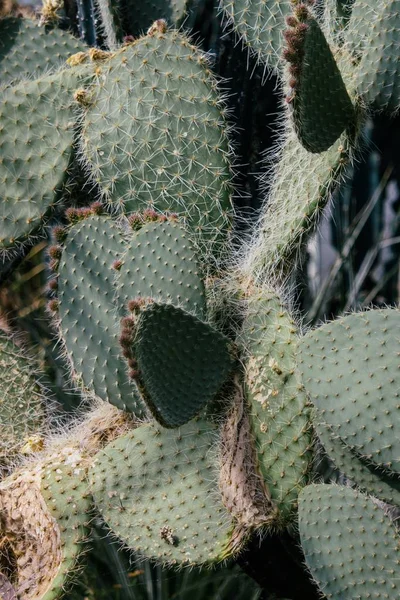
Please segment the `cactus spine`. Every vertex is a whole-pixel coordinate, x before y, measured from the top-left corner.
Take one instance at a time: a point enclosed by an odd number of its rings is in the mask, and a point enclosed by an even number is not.
[[[234,32],[267,69],[274,71],[286,93],[283,135],[269,193],[249,243],[234,252],[231,229],[236,226],[232,200],[234,166],[226,102],[206,56],[180,31],[169,29],[162,17],[141,37],[123,42],[116,2],[101,7],[112,52],[87,48],[57,29],[35,28],[25,20],[0,20],[5,41],[0,51],[5,87],[0,91],[1,171],[0,251],[5,258],[23,248],[61,208],[66,208],[64,220],[53,229],[54,245],[48,250],[52,275],[49,304],[73,381],[93,409],[64,434],[50,434],[25,361],[1,338],[0,363],[12,376],[0,374],[1,394],[0,413],[8,428],[0,456],[16,451],[0,485],[0,534],[6,550],[0,557],[0,595],[27,600],[49,600],[61,595],[81,553],[93,509],[122,544],[165,565],[213,565],[238,554],[254,531],[261,535],[299,529],[308,568],[317,584],[334,600],[395,594],[399,580],[398,535],[381,502],[399,503],[399,312],[397,308],[354,314],[304,333],[287,298],[287,279],[296,270],[307,239],[357,151],[361,126],[369,111],[398,111],[399,76],[392,49],[399,44],[389,22],[399,17],[398,0],[384,0],[377,9],[367,0],[327,3],[323,16],[311,0],[222,1],[222,9]],[[317,435],[334,462],[351,481],[348,487],[312,483]],[[73,177],[78,159],[99,198],[85,208],[68,205],[66,185]],[[63,47],[60,57],[76,51],[62,68],[47,74],[47,48],[37,54],[37,64],[23,66],[21,36],[34,47]],[[188,6],[177,4],[171,22],[179,24]],[[343,542],[351,524],[354,544]],[[218,320],[218,303],[230,310]]]

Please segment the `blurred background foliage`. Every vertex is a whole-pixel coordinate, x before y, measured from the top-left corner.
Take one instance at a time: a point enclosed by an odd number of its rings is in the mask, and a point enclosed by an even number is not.
[[[347,312],[371,306],[392,306],[398,304],[400,292],[399,252],[400,247],[400,157],[398,146],[400,135],[400,118],[378,117],[367,122],[364,133],[364,144],[344,184],[335,193],[317,232],[311,240],[301,269],[293,277],[291,287],[303,324],[312,326]],[[237,243],[248,233],[266,196],[268,181],[264,173],[276,141],[283,97],[276,80],[262,69],[229,31],[224,31],[216,0],[193,0],[194,6],[186,26],[192,30],[194,39],[210,56],[213,69],[223,78],[232,120],[235,126],[233,143],[236,151],[236,189],[235,204],[238,216]],[[265,596],[255,580],[262,586],[264,577],[269,577],[281,591],[286,574],[276,573],[280,552],[288,552],[301,573],[301,557],[294,548],[284,548],[284,542],[271,539],[263,544],[263,562],[258,572],[249,577],[237,566],[225,567],[215,571],[197,570],[177,572],[152,565],[148,562],[140,563],[119,548],[116,542],[108,538],[100,524],[94,523],[94,551],[87,558],[88,564],[78,586],[67,597],[71,600],[201,600],[251,600],[261,598],[272,600],[279,596]],[[29,347],[38,360],[43,373],[43,383],[52,393],[59,406],[59,416],[65,416],[78,406],[81,400],[78,392],[70,388],[64,359],[60,355],[54,330],[46,310],[46,287],[48,279],[47,239],[42,239],[25,252],[0,267],[0,328],[7,332],[17,332],[19,343]],[[292,599],[318,597],[311,583],[299,581],[285,582]],[[76,5],[73,0],[65,0],[65,28],[75,23]],[[326,463],[318,466],[323,477],[332,477],[332,467]],[[96,11],[90,0],[79,2],[80,10]],[[74,201],[79,206],[88,196],[84,192]],[[247,572],[245,555],[239,562]],[[253,544],[257,552],[261,542],[257,539]]]

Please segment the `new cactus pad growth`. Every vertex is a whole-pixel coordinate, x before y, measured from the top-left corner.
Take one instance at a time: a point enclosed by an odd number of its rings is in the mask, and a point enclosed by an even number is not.
[[[40,23],[12,17],[0,19],[0,253],[7,261],[51,225],[53,242],[47,253],[49,308],[58,332],[58,349],[67,360],[70,382],[80,390],[88,412],[69,426],[45,422],[47,403],[32,377],[32,364],[3,334],[0,339],[0,470],[0,598],[6,600],[54,600],[62,596],[84,548],[93,517],[103,520],[113,539],[142,557],[170,566],[213,566],[240,553],[252,536],[276,536],[293,546],[300,541],[311,576],[327,599],[397,598],[399,582],[399,537],[391,516],[400,504],[399,309],[384,308],[351,314],[304,332],[289,296],[307,240],[358,153],[361,125],[374,110],[392,113],[398,109],[398,1],[331,0],[323,6],[310,0],[222,0],[221,16],[262,66],[254,81],[272,69],[284,91],[282,134],[267,174],[268,196],[240,246],[241,224],[233,208],[235,160],[230,134],[234,120],[214,71],[225,56],[219,36],[206,56],[185,33],[168,27],[181,22],[188,9],[198,12],[201,3],[161,3],[149,8],[145,0],[138,3],[100,1],[101,44],[83,53],[86,46],[60,27],[69,22],[58,4],[47,3]],[[342,484],[322,483],[318,469],[324,452],[340,472]],[[79,0],[79,33],[85,37],[89,20],[86,4]],[[78,180],[77,157],[86,176]]]
[[[141,304],[140,299],[133,310],[138,312],[134,318],[134,327],[131,344],[132,354],[137,371],[133,375],[151,412],[160,423],[166,427],[176,427],[185,423],[197,415],[215,396],[233,368],[234,362],[232,343],[210,325],[181,309],[168,304],[161,304],[152,302]]]

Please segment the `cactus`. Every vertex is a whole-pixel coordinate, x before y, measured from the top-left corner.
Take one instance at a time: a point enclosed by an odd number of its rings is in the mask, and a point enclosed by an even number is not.
[[[55,67],[59,67],[73,54],[86,51],[86,47],[69,33],[56,28],[49,28],[39,27],[35,20],[12,17],[8,17],[0,20],[0,88],[10,82],[14,83],[19,80],[34,76],[36,77],[42,76]]]
[[[0,459],[0,473],[6,470],[21,451],[27,452],[41,446],[46,407],[45,402],[28,357],[23,355],[22,350],[11,341],[1,334],[0,339],[0,404],[1,424]]]
[[[112,530],[130,547],[163,563],[193,565],[221,561],[238,548],[231,547],[232,526],[230,517],[219,498],[214,477],[214,463],[211,450],[217,430],[209,422],[193,421],[177,429],[165,430],[154,424],[145,424],[112,443],[97,455],[90,473],[91,487],[96,505]]]
[[[143,36],[120,45],[121,31],[113,30],[118,6],[112,1],[101,9],[111,52],[95,48],[68,58],[68,67],[46,74],[40,57],[37,79],[12,83],[27,74],[19,62],[0,97],[2,212],[0,233],[3,256],[13,253],[52,218],[78,151],[87,176],[98,192],[99,200],[87,207],[66,206],[65,217],[54,227],[48,262],[52,270],[49,307],[57,327],[60,347],[69,362],[71,382],[80,387],[91,410],[69,430],[56,434],[43,426],[41,397],[32,422],[28,417],[36,398],[25,360],[14,354],[9,340],[1,340],[1,361],[14,377],[0,376],[3,394],[0,411],[10,429],[3,452],[16,451],[15,467],[0,484],[0,534],[5,551],[0,552],[0,596],[44,600],[58,597],[75,569],[94,509],[124,546],[162,564],[213,566],[243,550],[250,536],[293,535],[298,526],[308,568],[323,592],[335,600],[370,596],[395,597],[398,585],[398,536],[383,502],[399,506],[398,309],[379,309],[350,315],[305,332],[290,300],[288,280],[296,272],[305,242],[318,224],[321,213],[358,151],[361,127],[369,111],[398,110],[398,69],[388,41],[398,42],[387,21],[397,15],[398,2],[386,0],[376,9],[378,17],[372,24],[370,1],[329,2],[322,12],[309,0],[222,2],[222,8],[232,27],[266,70],[273,69],[286,93],[283,134],[267,200],[249,237],[238,250],[230,231],[238,225],[232,207],[234,163],[225,98],[205,55],[181,32],[170,30],[161,18]],[[350,485],[316,484],[315,466],[320,456],[317,438]],[[13,20],[37,44],[60,34]],[[17,37],[15,50],[4,53],[6,64],[22,53]],[[22,436],[28,436],[29,458],[23,458]],[[17,405],[18,387],[29,385]]]
[[[209,253],[209,245],[219,245],[222,231],[229,228],[231,170],[230,166],[227,128],[216,82],[207,66],[207,60],[185,37],[175,32],[155,32],[117,51],[104,66],[94,88],[83,102],[84,110],[82,138],[82,152],[90,173],[101,188],[107,202],[127,214],[150,207],[160,212],[170,211],[186,217],[195,239]],[[140,69],[141,77],[135,75]]]
[[[133,326],[131,346],[135,372],[132,376],[136,381],[146,403],[157,420],[166,427],[175,427],[182,425],[196,416],[217,393],[233,368],[234,362],[229,350],[230,341],[212,327],[181,309],[168,304],[161,304],[150,301],[147,305],[141,299],[130,302],[133,310],[138,313],[121,332],[129,339],[130,327]]]
[[[307,487],[300,493],[299,506],[299,528],[308,568],[327,598],[381,597],[389,599],[398,594],[399,565],[396,556],[398,549],[398,537],[391,520],[376,503],[358,492],[340,486],[312,485]],[[346,537],[342,538],[345,530]]]

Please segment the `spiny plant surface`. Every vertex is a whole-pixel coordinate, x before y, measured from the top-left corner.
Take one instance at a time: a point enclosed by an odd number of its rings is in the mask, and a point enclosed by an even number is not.
[[[117,52],[101,69],[101,75],[89,95],[83,121],[82,152],[95,181],[99,184],[107,201],[126,213],[153,207],[158,212],[171,211],[186,218],[196,240],[209,252],[209,246],[221,241],[221,233],[229,228],[231,170],[229,157],[230,153],[224,109],[218,94],[217,83],[208,66],[206,58],[184,37],[176,32],[156,33],[139,40]]]
[[[49,248],[51,308],[58,327],[60,344],[69,362],[71,381],[80,386],[89,405],[95,402],[101,413],[51,443],[51,436],[43,440],[44,449],[30,445],[31,456],[0,484],[1,540],[6,549],[0,557],[0,591],[14,600],[48,600],[59,596],[81,550],[93,503],[114,536],[131,550],[163,564],[212,565],[238,553],[253,533],[266,536],[277,531],[293,534],[297,524],[308,568],[321,589],[333,600],[397,596],[399,538],[384,502],[399,504],[398,387],[399,355],[398,308],[352,314],[303,334],[291,303],[283,301],[309,235],[314,231],[330,196],[356,155],[361,125],[371,110],[394,112],[398,106],[397,64],[391,50],[399,45],[389,19],[397,19],[398,0],[386,0],[373,10],[367,0],[328,5],[323,18],[312,2],[248,1],[222,4],[233,28],[266,68],[275,68],[286,94],[283,132],[267,200],[249,238],[237,252],[231,247],[233,171],[227,109],[208,60],[182,33],[169,30],[161,18],[139,40],[128,39],[112,53],[95,48],[68,58],[69,68],[3,89],[0,99],[2,206],[1,242],[4,256],[29,239],[53,211],[72,164],[77,142],[87,175],[102,199],[87,208],[68,207],[64,223],[53,230],[55,245]],[[312,468],[318,461],[317,436],[349,486],[314,485]],[[2,407],[14,406],[16,386],[4,386]],[[17,359],[15,381],[24,381],[25,365]],[[100,11],[107,19],[107,2]]]
[[[96,504],[111,530],[129,546],[142,554],[153,557],[162,563],[183,564],[198,564],[219,561],[229,555],[229,544],[232,527],[230,518],[219,497],[215,481],[215,466],[212,449],[216,433],[215,427],[205,421],[194,421],[177,429],[166,430],[155,424],[143,425],[109,445],[97,457],[90,473],[91,487]]]
[[[13,17],[0,19],[0,88],[7,83],[12,83],[18,79],[35,78],[44,75],[54,67],[60,67],[70,55],[86,49],[85,45],[70,34],[57,28],[51,27],[40,27],[38,21]]]

